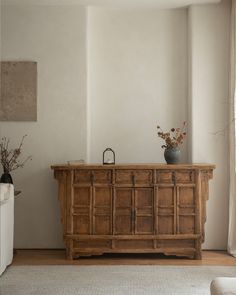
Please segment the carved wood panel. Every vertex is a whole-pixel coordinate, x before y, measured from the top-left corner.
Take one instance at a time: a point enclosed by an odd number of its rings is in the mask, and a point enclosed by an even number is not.
[[[95,170],[86,170],[82,169],[80,170],[75,170],[74,177],[74,183],[76,184],[87,185],[91,185],[95,184],[99,185],[110,184],[112,181],[112,171],[110,170],[103,170],[99,169]]]
[[[114,203],[114,234],[124,234],[128,235],[133,233],[133,225],[132,218],[133,210],[132,212],[134,200],[133,195],[133,189],[131,188],[116,188],[115,190]]]
[[[93,209],[92,207],[93,215],[93,234],[97,235],[101,234],[102,235],[107,235],[112,234],[112,191],[111,187],[107,186],[108,187],[94,187],[93,192]]]
[[[154,232],[154,206],[153,201],[154,199],[153,188],[137,188],[139,189],[135,189],[135,197],[134,208],[135,216],[134,214],[135,230],[135,234],[153,234]]]
[[[129,185],[127,186],[134,185],[143,185],[147,186],[152,184],[153,182],[153,174],[152,170],[135,170],[121,169],[115,171],[115,183],[118,185]]]
[[[179,185],[177,188],[177,234],[194,234],[195,232],[195,206],[196,208],[195,201],[195,190],[194,186],[189,186]]]
[[[76,234],[90,234],[91,232],[92,218],[91,214],[92,198],[92,192],[91,187],[87,186],[89,187],[80,187],[74,188],[73,205],[73,233]]]
[[[206,202],[209,193],[208,182],[211,177],[214,166],[180,165],[160,165],[141,165],[137,166],[127,165],[122,167],[114,165],[107,167],[100,165],[86,165],[75,167],[55,168],[55,176],[59,182],[59,198],[61,209],[64,236],[67,252],[67,257],[71,259],[80,255],[101,254],[105,252],[122,252],[161,253],[187,256],[191,258],[201,259],[201,243],[204,238],[204,224],[206,220]]]
[[[176,230],[176,217],[175,210],[176,198],[175,187],[172,185],[164,184],[166,185],[159,185],[157,189],[157,205],[156,203],[157,209],[157,233],[160,234],[166,234],[170,235],[175,234]]]

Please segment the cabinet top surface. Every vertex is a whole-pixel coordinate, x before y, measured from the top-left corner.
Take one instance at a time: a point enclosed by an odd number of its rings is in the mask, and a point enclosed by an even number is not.
[[[199,163],[200,164],[195,163],[189,164],[163,164],[157,163],[129,164],[124,163],[116,164],[104,164],[106,165],[100,164],[93,163],[89,164],[56,164],[51,166],[52,169],[57,170],[63,170],[84,169],[215,169],[215,165],[211,164]]]

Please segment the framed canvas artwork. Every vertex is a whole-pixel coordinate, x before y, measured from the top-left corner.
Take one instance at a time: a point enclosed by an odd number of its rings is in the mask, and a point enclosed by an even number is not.
[[[1,74],[0,81],[1,79],[0,87],[1,85],[0,98],[0,121],[37,121],[37,62],[7,62],[3,61],[5,62],[1,62]]]

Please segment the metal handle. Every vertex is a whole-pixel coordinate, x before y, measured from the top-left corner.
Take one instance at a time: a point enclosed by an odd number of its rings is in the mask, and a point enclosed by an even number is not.
[[[175,186],[176,184],[176,177],[175,172],[172,172],[172,181],[174,184]]]
[[[132,175],[132,180],[133,186],[135,186],[136,180],[136,176],[134,175]]]
[[[136,209],[133,209],[132,212],[132,220],[135,221],[136,219]]]
[[[91,175],[91,179],[92,185],[96,180],[96,178],[94,172],[92,172]]]
[[[192,183],[193,179],[193,171],[191,171],[190,174],[190,180]]]

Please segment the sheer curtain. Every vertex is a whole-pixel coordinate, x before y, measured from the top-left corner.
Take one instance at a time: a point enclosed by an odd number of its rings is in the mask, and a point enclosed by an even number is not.
[[[229,207],[229,224],[228,245],[228,252],[232,255],[236,257],[236,128],[235,124],[236,124],[235,118],[236,108],[235,86],[236,70],[236,35],[235,37],[236,31],[236,0],[232,0],[231,28],[231,56],[230,63],[231,67],[230,78],[230,105],[229,103],[230,108],[229,112],[230,120],[229,128],[230,144],[230,184]]]

